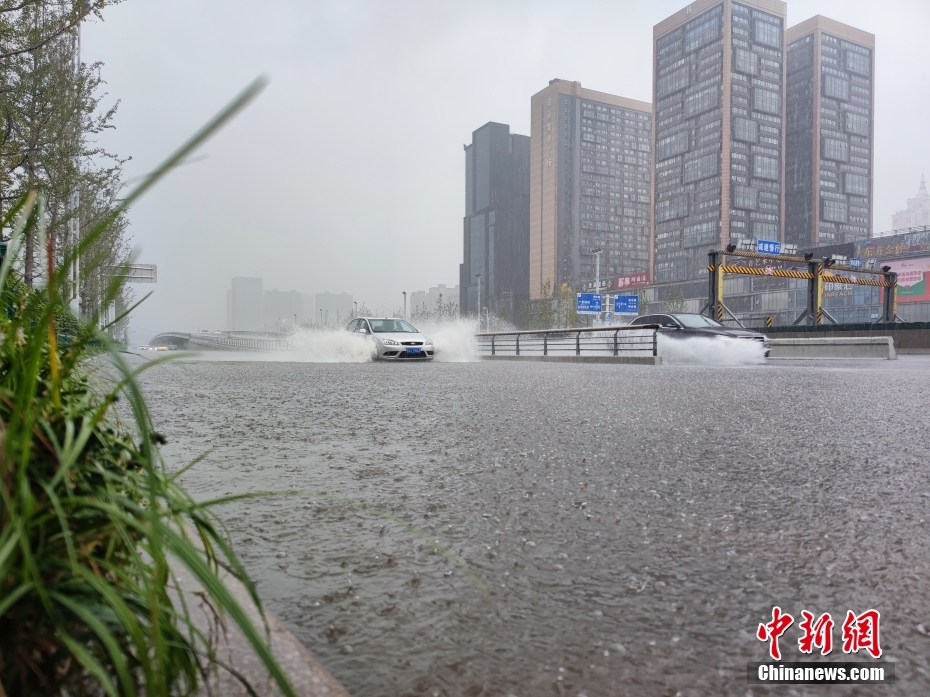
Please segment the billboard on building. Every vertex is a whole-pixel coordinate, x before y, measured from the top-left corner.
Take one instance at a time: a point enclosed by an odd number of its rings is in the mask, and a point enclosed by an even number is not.
[[[630,288],[650,286],[651,281],[651,277],[649,272],[643,272],[639,273],[617,276],[614,279],[614,290],[620,290]]]
[[[891,271],[897,274],[898,290],[897,302],[901,303],[930,301],[930,257],[922,257],[918,258],[894,260],[882,262],[882,264],[891,267]]]

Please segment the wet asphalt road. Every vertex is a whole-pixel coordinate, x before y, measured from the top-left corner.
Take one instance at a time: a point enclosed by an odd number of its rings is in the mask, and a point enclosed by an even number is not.
[[[898,361],[770,363],[762,366],[628,366],[527,363],[341,364],[182,361],[147,373],[144,381],[170,464],[179,465],[211,448],[211,454],[183,480],[200,497],[261,490],[314,492],[226,506],[220,514],[267,604],[355,696],[716,695],[778,694],[819,695],[930,695],[930,357],[903,357]],[[766,659],[767,647],[755,637],[757,625],[770,619],[774,604],[798,618],[780,642],[785,660],[798,660],[800,610],[831,613],[835,620],[833,660],[843,660],[840,625],[847,611],[880,610],[883,659],[897,662],[896,686],[749,687],[745,663]],[[425,540],[430,539],[459,557],[480,581],[473,580]],[[357,507],[361,502],[380,509],[387,518]]]

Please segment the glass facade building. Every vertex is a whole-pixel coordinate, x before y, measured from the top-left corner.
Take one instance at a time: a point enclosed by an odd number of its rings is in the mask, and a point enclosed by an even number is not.
[[[464,314],[478,312],[478,274],[481,275],[481,303],[483,307],[498,308],[504,304],[512,308],[514,298],[525,298],[528,292],[529,236],[529,183],[530,137],[512,134],[508,125],[490,122],[473,132],[471,144],[465,146],[465,215],[463,221],[463,262],[460,266],[459,299],[460,312]]]
[[[870,238],[872,233],[872,181],[873,175],[874,35],[821,16],[817,16],[787,30],[786,190],[787,210],[784,240],[801,246],[840,244]]]
[[[530,296],[535,299],[544,296],[546,287],[553,293],[565,282],[578,291],[583,283],[595,280],[595,256],[591,250],[601,248],[600,271],[602,279],[651,271],[651,176],[652,106],[648,103],[582,88],[580,83],[556,79],[531,99],[530,227]]]
[[[784,214],[783,184],[785,63],[784,59],[786,4],[777,0],[704,0],[693,3],[654,27],[655,174],[654,179],[654,281],[659,284],[694,281],[706,277],[707,251],[744,239],[780,240]],[[695,283],[694,288],[699,294],[705,290]]]

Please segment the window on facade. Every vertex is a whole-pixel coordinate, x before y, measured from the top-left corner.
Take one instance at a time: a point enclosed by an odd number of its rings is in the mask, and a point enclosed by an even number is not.
[[[699,180],[716,174],[718,170],[718,153],[711,153],[686,162],[685,161],[683,181],[687,183]]]
[[[849,50],[846,50],[846,69],[859,75],[868,76],[870,73],[870,63],[869,56]]]
[[[778,180],[779,174],[778,160],[776,158],[757,154],[753,156],[753,176],[759,178],[773,180]]]
[[[869,122],[869,118],[864,115],[851,112],[846,112],[845,117],[846,132],[862,135],[870,135]]]
[[[836,161],[845,162],[849,162],[849,146],[847,142],[831,138],[823,138],[823,149],[822,156],[826,159]]]
[[[720,21],[720,16],[711,16],[698,24],[687,30],[685,37],[685,51],[689,52],[719,37]]]
[[[719,87],[712,87],[687,96],[685,100],[685,114],[690,117],[716,107],[719,105]]]
[[[755,210],[757,206],[757,191],[751,187],[738,185],[733,186],[733,203],[734,207],[747,210]]]
[[[684,195],[658,201],[656,209],[656,222],[662,222],[682,217],[688,214],[688,195]]]
[[[754,75],[758,74],[758,55],[743,49],[737,48],[735,51],[735,70]]]
[[[865,196],[869,195],[869,181],[867,177],[863,175],[851,173],[844,173],[844,190],[846,194]]]
[[[823,202],[821,218],[823,221],[832,222],[844,223],[848,222],[848,212],[846,202],[829,199],[824,199]]]
[[[678,91],[686,87],[690,84],[690,66],[684,65],[659,78],[657,82],[657,96],[661,98]]]
[[[775,47],[781,47],[781,30],[777,25],[757,19],[754,22],[754,39],[756,42]]]
[[[717,221],[708,221],[683,227],[683,247],[691,247],[703,245],[710,245],[717,241]]]
[[[773,114],[779,114],[781,110],[780,99],[780,95],[776,92],[759,88],[755,88],[753,92],[753,107],[757,110]]]
[[[759,132],[758,123],[746,118],[740,117],[735,117],[732,122],[733,128],[733,137],[737,140],[754,143],[758,142],[758,134]]]
[[[846,101],[849,100],[849,81],[833,75],[826,74],[822,76],[824,77],[823,87],[823,92],[825,96]]]
[[[759,221],[752,221],[751,226],[752,235],[758,239],[766,239],[771,240],[777,238],[778,232],[777,224],[769,222]]]
[[[689,131],[685,130],[658,140],[657,145],[656,156],[657,160],[664,160],[687,151],[690,144]]]

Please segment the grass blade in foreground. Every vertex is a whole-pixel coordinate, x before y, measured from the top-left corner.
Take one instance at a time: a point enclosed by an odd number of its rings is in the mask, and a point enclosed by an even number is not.
[[[194,624],[171,568],[171,558],[183,564],[204,589],[209,604],[238,626],[284,695],[295,694],[264,639],[217,573],[223,568],[243,582],[257,608],[260,602],[238,559],[220,534],[220,524],[205,507],[194,501],[165,470],[151,417],[137,381],[138,372],[128,365],[114,342],[96,329],[99,318],[91,317],[67,348],[56,347],[56,313],[63,310],[57,289],[63,287],[74,255],[83,255],[127,207],[221,127],[259,92],[265,82],[259,79],[92,227],[59,268],[49,268],[48,285],[37,293],[24,287],[12,266],[24,237],[38,233],[42,201],[31,193],[8,216],[14,235],[0,274],[0,318],[0,662],[0,695],[144,694],[148,697],[193,694],[201,683],[205,672],[217,659],[207,636]],[[92,340],[100,345],[119,378],[103,391],[94,388],[85,368]],[[115,418],[113,404],[122,398],[133,414],[129,428]],[[119,289],[120,280],[110,285],[104,307]]]

